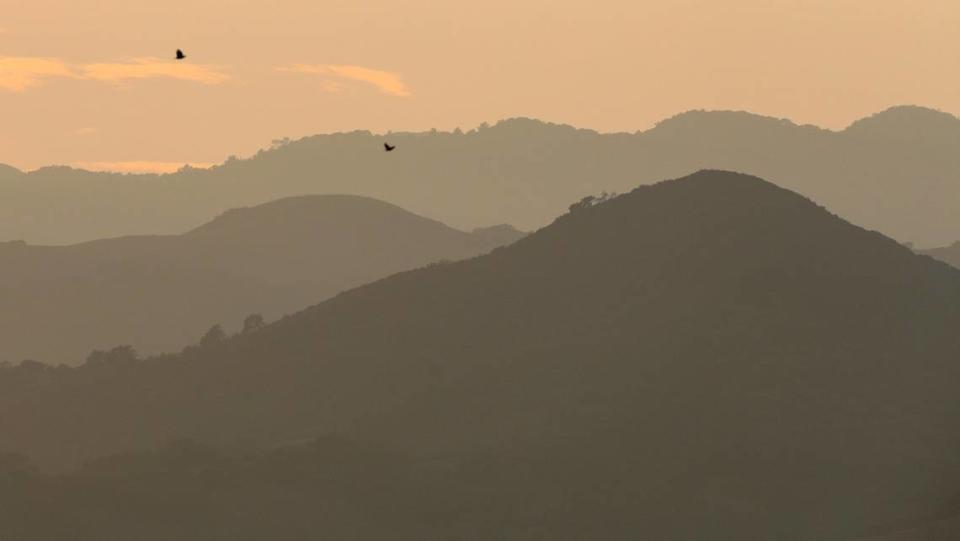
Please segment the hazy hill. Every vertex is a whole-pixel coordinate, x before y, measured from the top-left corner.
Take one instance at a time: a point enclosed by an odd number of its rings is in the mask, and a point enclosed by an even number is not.
[[[955,202],[960,199],[960,120],[948,114],[917,107],[897,107],[854,123],[848,129],[836,132],[742,112],[688,112],[666,120],[645,132],[608,134],[519,118],[463,133],[426,132],[379,135],[361,132],[314,136],[277,145],[248,159],[232,159],[212,170],[188,169],[166,176],[92,173],[54,166],[22,175],[0,171],[0,238],[34,243],[61,244],[119,235],[181,232],[227,209],[305,193],[351,193],[379,198],[460,228],[508,222],[528,231],[546,224],[562,213],[570,202],[604,190],[621,192],[643,184],[712,167],[755,174],[812,198],[855,223],[925,247],[953,241],[960,224]],[[398,147],[396,152],[384,153],[381,144],[387,140]]]
[[[216,322],[235,330],[250,313],[259,313],[268,320],[315,303],[343,290],[398,272],[444,259],[458,259],[479,254],[519,238],[520,234],[508,225],[468,234],[377,200],[355,196],[301,196],[227,212],[212,221],[183,235],[116,238],[69,246],[37,246],[0,242],[0,360],[17,361],[28,358],[51,362],[79,363],[92,351],[129,343],[142,352],[173,351],[194,343]]]
[[[960,376],[960,271],[834,216],[801,196],[747,175],[708,171],[636,190],[599,205],[581,207],[534,234],[480,258],[402,273],[347,292],[256,332],[174,356],[58,370],[29,365],[0,375],[0,411],[17,413],[0,417],[0,448],[29,455],[45,466],[62,466],[120,450],[147,449],[184,436],[229,449],[261,449],[262,458],[214,459],[206,466],[180,454],[127,455],[50,483],[75,483],[71,492],[39,480],[37,502],[70,509],[84,501],[90,511],[65,522],[80,540],[105,532],[175,534],[174,513],[185,501],[194,539],[252,539],[274,524],[274,539],[297,539],[328,527],[347,538],[448,539],[709,539],[845,539],[885,533],[941,515],[960,484],[960,434],[956,382]],[[287,445],[327,434],[316,446]],[[3,522],[9,530],[31,515],[12,511],[19,521]]]
[[[949,246],[948,246],[923,250],[921,252],[951,265],[960,269],[960,242],[955,242]]]

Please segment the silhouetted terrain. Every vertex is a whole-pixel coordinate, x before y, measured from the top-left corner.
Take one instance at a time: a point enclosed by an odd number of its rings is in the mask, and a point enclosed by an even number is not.
[[[917,521],[911,524],[906,524],[890,529],[886,532],[880,533],[874,536],[860,538],[856,541],[950,541],[960,538],[960,510],[956,509],[956,504],[954,500],[952,508],[947,511],[947,516],[935,516],[928,519]]]
[[[43,468],[71,467],[86,459],[129,451],[67,476],[38,476],[8,457],[0,536],[55,540],[54,526],[76,539],[300,539],[324,533],[339,539],[635,539],[826,540],[882,535],[949,516],[960,481],[960,415],[955,384],[960,376],[960,272],[874,232],[857,228],[796,194],[747,175],[709,171],[641,188],[598,205],[580,205],[544,229],[482,257],[405,272],[347,292],[254,332],[149,360],[115,359],[72,369],[26,365],[0,374],[0,432],[0,449],[29,456]],[[168,445],[185,437],[201,443]]]
[[[17,361],[29,358],[49,362],[80,363],[91,351],[128,343],[141,352],[155,353],[176,350],[195,342],[215,323],[237,329],[248,314],[257,313],[269,320],[317,302],[346,289],[398,272],[444,259],[458,259],[483,253],[522,236],[508,225],[465,233],[380,201],[355,196],[301,196],[229,212],[183,235],[116,238],[63,247],[36,246],[0,242],[0,360]]]
[[[960,219],[952,203],[960,199],[960,120],[951,115],[917,107],[897,107],[857,122],[838,132],[740,112],[688,112],[667,120],[646,132],[609,134],[518,118],[464,133],[392,133],[387,138],[399,149],[383,153],[383,136],[360,132],[313,136],[293,142],[279,141],[275,148],[243,160],[232,159],[211,171],[191,169],[167,176],[92,173],[54,166],[27,174],[0,170],[0,239],[59,244],[122,235],[182,232],[229,208],[257,204],[282,197],[310,193],[351,193],[379,198],[460,228],[507,222],[529,231],[552,221],[572,201],[603,191],[621,192],[657,180],[688,174],[703,168],[718,168],[755,174],[806,195],[853,222],[920,246],[940,245],[954,240]]]
[[[960,269],[960,241],[959,241],[945,247],[922,250],[920,252],[935,258]]]
[[[532,488],[523,484],[544,481],[520,474],[505,480],[501,472],[490,486],[482,476],[503,467],[478,457],[467,469],[397,453],[378,445],[360,444],[336,437],[324,437],[310,443],[281,448],[260,455],[230,454],[188,441],[174,442],[150,453],[130,453],[91,462],[80,471],[66,476],[42,475],[16,456],[0,457],[0,533],[21,541],[132,539],[144,541],[229,541],[275,539],[283,541],[315,538],[375,540],[388,539],[542,539],[546,532],[559,539],[581,539],[560,530],[563,525],[576,524],[588,510],[569,505],[561,526],[553,513],[543,523],[521,522],[528,509],[550,504],[556,506],[571,495],[550,493],[557,483]],[[648,531],[662,539],[693,539],[897,541],[953,541],[960,532],[960,498],[935,499],[924,507],[905,505],[898,516],[894,505],[883,510],[895,513],[863,528],[856,527],[832,533],[824,528],[812,535],[788,522],[766,532],[733,526],[744,515],[765,518],[738,499],[735,482],[706,496],[734,508],[729,517],[716,516],[717,524],[697,524],[669,532],[637,523],[632,531],[622,531],[617,523],[603,532],[603,539],[634,539]],[[692,491],[682,511],[696,512],[705,495]],[[488,492],[493,484],[501,485],[505,502]],[[533,491],[534,501],[522,501],[515,496]],[[638,502],[609,503],[622,511]]]

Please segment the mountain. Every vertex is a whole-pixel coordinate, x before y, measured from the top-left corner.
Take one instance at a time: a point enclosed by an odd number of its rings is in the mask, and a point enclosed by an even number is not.
[[[960,269],[960,240],[948,246],[923,250],[919,251],[922,253],[949,264]]]
[[[334,539],[487,539],[496,532],[501,539],[537,539],[545,531],[561,539],[578,539],[549,522],[517,524],[522,512],[489,514],[490,503],[472,492],[477,485],[462,485],[457,474],[374,445],[360,444],[335,437],[325,437],[309,443],[286,447],[256,456],[230,454],[190,441],[174,442],[150,453],[131,453],[93,461],[71,475],[40,474],[19,456],[0,456],[0,532],[20,541],[56,541],[66,538],[82,541],[134,538],[145,541],[176,539],[188,541],[252,541],[274,538],[283,541],[316,537],[317,532]],[[763,530],[733,529],[735,514],[719,518],[719,524],[692,523],[693,528],[658,531],[662,539],[760,539],[863,541],[953,541],[960,532],[960,498],[952,497],[924,512],[889,517],[854,533],[822,529],[812,535],[783,523],[774,537],[763,537]],[[653,529],[639,525],[625,532],[620,524],[611,524],[603,538],[630,539]],[[520,509],[542,505],[541,501],[523,502],[507,491],[506,500]],[[575,522],[583,511],[570,505],[566,522]]]
[[[369,197],[345,196],[297,196],[253,207],[231,210],[206,224],[181,235],[125,237],[67,246],[31,246],[22,242],[0,243],[0,354],[0,360],[17,361],[28,358],[51,362],[80,363],[93,349],[106,349],[126,343],[147,354],[180,349],[197,341],[215,322],[234,328],[249,314],[258,313],[269,320],[302,308],[341,291],[398,272],[441,260],[474,256],[515,240],[521,235],[508,225],[469,234]]]
[[[901,106],[892,108],[874,115],[859,120],[850,125],[845,131],[860,138],[869,139],[898,139],[904,142],[909,141],[922,141],[927,144],[939,141],[942,144],[956,143],[957,117],[951,114],[918,106]]]
[[[19,177],[24,174],[17,169],[8,165],[0,164],[0,181],[9,180],[14,179]]]
[[[377,134],[357,132],[313,136],[294,141],[283,140],[247,159],[232,158],[209,170],[187,168],[170,175],[127,175],[89,172],[54,166],[27,173],[0,174],[0,240],[26,240],[32,243],[63,244],[113,236],[182,232],[229,208],[253,205],[288,196],[315,193],[351,193],[390,201],[416,213],[465,229],[495,223],[510,223],[528,231],[543,226],[565,211],[569,202],[603,191],[615,192],[708,168],[740,171],[766,178],[816,200],[856,223],[917,245],[939,245],[952,241],[960,221],[953,202],[960,198],[960,154],[960,119],[949,114],[914,106],[892,107],[837,132],[740,111],[693,111],[675,116],[644,132],[606,134],[528,119],[511,119],[469,131]],[[385,139],[398,146],[396,152],[382,152]]]
[[[259,330],[169,356],[56,369],[30,364],[0,374],[0,411],[16,413],[0,416],[0,449],[28,456],[42,468],[69,469],[85,460],[118,453],[66,476],[15,473],[26,485],[5,497],[33,512],[86,509],[66,521],[76,539],[163,535],[186,539],[254,539],[272,529],[271,539],[298,539],[327,528],[341,538],[466,539],[844,539],[881,535],[940,516],[960,485],[960,439],[955,381],[960,377],[960,271],[834,216],[802,196],[749,175],[707,171],[640,188],[601,203],[579,205],[547,227],[479,258],[403,272],[346,292]],[[225,458],[202,451],[148,451],[185,438],[223,451]],[[11,507],[8,533],[32,516]]]

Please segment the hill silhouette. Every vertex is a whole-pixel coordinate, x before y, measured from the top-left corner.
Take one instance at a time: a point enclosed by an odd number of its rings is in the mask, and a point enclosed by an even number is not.
[[[248,314],[257,313],[270,320],[369,281],[440,260],[471,257],[517,239],[521,234],[507,225],[471,235],[374,199],[355,196],[300,196],[227,212],[206,224],[181,235],[115,238],[62,247],[0,242],[0,359],[12,362],[27,359],[78,364],[93,350],[128,344],[145,354],[177,350],[195,342],[216,322],[235,329]]]
[[[957,268],[960,268],[960,240],[948,246],[937,248],[933,248],[919,251],[922,253],[949,264]]]
[[[708,171],[640,188],[597,205],[579,205],[546,228],[479,258],[406,272],[351,290],[260,330],[171,356],[56,370],[33,365],[7,370],[0,378],[0,411],[17,413],[0,417],[0,449],[31,456],[42,468],[64,468],[104,454],[150,449],[184,437],[242,454],[203,465],[175,453],[128,453],[69,476],[23,482],[52,508],[90,510],[65,521],[80,540],[108,532],[119,538],[141,530],[174,535],[173,505],[186,504],[183,539],[253,538],[274,524],[274,539],[297,539],[322,527],[360,538],[390,532],[396,539],[636,539],[638,532],[655,539],[800,539],[850,539],[885,533],[940,516],[960,485],[960,441],[955,382],[960,374],[960,271],[911,251],[894,240],[852,225],[797,194],[748,175]],[[8,530],[26,523],[31,515],[13,512]],[[316,445],[297,444],[321,436]]]
[[[527,119],[511,119],[466,132],[390,133],[389,140],[404,152],[382,152],[383,135],[359,132],[312,136],[295,141],[278,140],[273,147],[247,159],[231,159],[210,170],[186,168],[172,175],[119,175],[52,167],[21,174],[0,174],[0,240],[25,240],[32,243],[63,244],[113,236],[181,232],[229,208],[253,205],[288,196],[312,193],[349,193],[379,198],[462,229],[507,222],[527,231],[543,226],[565,211],[569,202],[603,191],[622,192],[638,186],[708,168],[740,171],[763,177],[811,198],[860,225],[924,247],[950,243],[960,223],[952,203],[960,198],[960,189],[954,181],[960,171],[960,120],[948,114],[917,107],[896,107],[855,123],[839,132],[741,112],[697,111],[677,115],[644,132],[608,134]]]

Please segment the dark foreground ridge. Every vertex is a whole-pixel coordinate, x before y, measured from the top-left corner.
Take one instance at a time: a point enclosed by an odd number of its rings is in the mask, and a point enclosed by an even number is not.
[[[297,539],[325,533],[339,539],[628,539],[845,540],[919,527],[956,516],[960,469],[956,382],[960,376],[960,271],[836,217],[801,196],[751,176],[704,170],[688,177],[643,187],[598,205],[582,205],[535,234],[479,258],[406,272],[357,288],[262,329],[181,355],[64,371],[10,372],[0,380],[0,448],[30,456],[41,467],[73,467],[83,460],[113,454],[61,478],[37,474],[10,457],[0,492],[0,533],[26,540],[58,538],[44,517],[56,514],[73,539]]]

